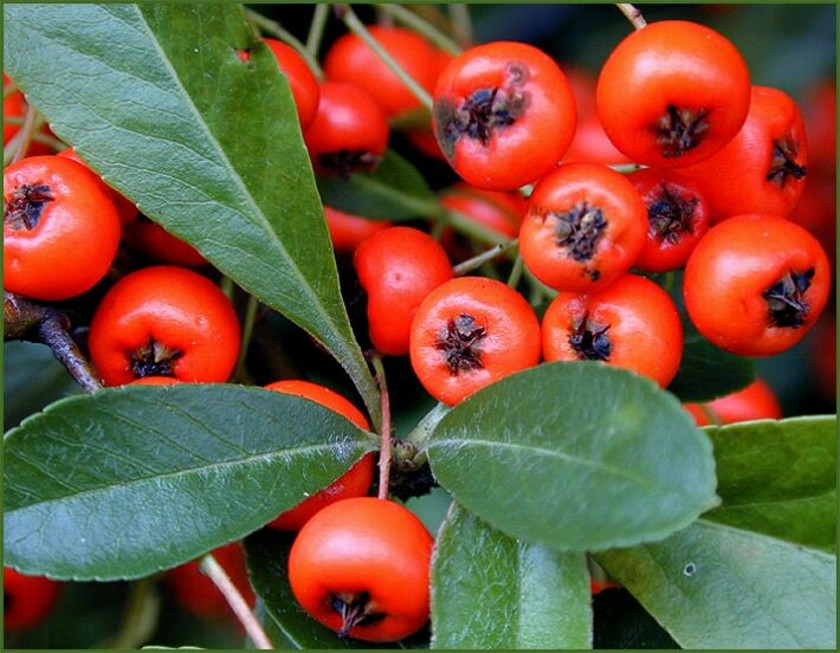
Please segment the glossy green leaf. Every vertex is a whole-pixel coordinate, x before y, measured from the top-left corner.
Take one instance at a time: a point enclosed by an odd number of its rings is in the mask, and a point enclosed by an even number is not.
[[[597,560],[611,576],[625,586],[666,629],[684,649],[836,649],[836,558],[825,553],[727,526],[699,520],[694,524],[661,542],[624,549],[617,549],[596,555]]]
[[[705,402],[741,389],[747,386],[755,377],[754,365],[751,359],[734,355],[717,347],[702,337],[688,320],[683,320],[684,336],[684,349],[681,363],[677,374],[668,386],[668,390],[685,402]]]
[[[718,477],[718,492],[722,499],[722,505],[704,515],[706,519],[765,534],[805,546],[819,548],[831,552],[836,549],[837,517],[836,465],[837,433],[836,416],[794,418],[778,421],[768,420],[706,428],[714,446]]]
[[[716,505],[714,462],[708,437],[699,430],[677,400],[649,380],[614,367],[583,362],[548,363],[511,376],[481,390],[457,406],[440,421],[428,442],[428,457],[436,478],[463,506],[511,537],[560,550],[596,550],[658,539],[691,523],[698,515]]]
[[[142,576],[173,566],[247,534],[336,479],[376,443],[373,438],[341,416],[309,400],[261,389],[219,384],[183,385],[164,387],[124,387],[61,400],[6,434],[4,446],[4,533],[5,563],[23,571],[63,578],[112,580]]]
[[[324,175],[317,177],[317,185],[324,204],[353,215],[363,216],[376,220],[400,221],[415,218],[430,218],[437,208],[435,196],[418,170],[393,150],[388,150],[380,163],[373,173],[355,173],[346,178]]]
[[[562,553],[543,547],[518,542],[494,529],[455,503],[439,533],[433,560],[432,581],[432,649],[580,649],[592,647],[592,619],[588,570],[584,553]]]
[[[372,416],[378,421],[378,394],[360,348],[355,341],[341,297],[337,273],[321,205],[290,90],[267,46],[255,44],[240,4],[148,3],[140,4],[5,4],[4,66],[6,70],[47,118],[54,132],[71,144],[109,183],[137,203],[142,212],[200,250],[205,257],[238,284],[312,334],[335,356],[357,385]],[[252,58],[245,64],[236,50],[250,48]]]

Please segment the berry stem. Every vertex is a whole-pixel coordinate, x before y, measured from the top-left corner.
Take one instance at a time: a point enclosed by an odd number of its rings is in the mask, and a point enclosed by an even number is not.
[[[508,279],[507,284],[510,288],[516,289],[518,286],[522,277],[524,266],[524,261],[519,253],[516,258]]]
[[[439,207],[435,212],[435,217],[445,222],[458,231],[474,239],[493,245],[504,245],[511,242],[507,237],[478,223],[468,216],[460,212]]]
[[[452,26],[457,42],[464,48],[470,47],[474,42],[472,21],[468,4],[461,3],[449,4],[449,11],[452,21]],[[458,54],[456,51],[451,54]]]
[[[248,21],[257,26],[259,30],[286,43],[296,50],[304,59],[318,80],[322,80],[324,77],[323,71],[315,56],[310,52],[304,44],[284,28],[277,22],[269,19],[251,9],[245,8],[245,16]]]
[[[644,18],[642,13],[635,5],[627,3],[616,3],[617,8],[624,14],[636,30],[642,29],[648,24]]]
[[[382,4],[377,7],[384,13],[410,28],[447,53],[455,55],[459,54],[462,50],[458,43],[446,35],[431,23],[413,11],[401,5],[391,4]],[[453,22],[453,26],[457,23]]]
[[[145,577],[131,584],[128,595],[120,629],[114,636],[98,644],[93,648],[102,649],[133,649],[141,647],[149,641],[157,628],[161,604],[160,596],[155,588],[156,580],[152,577]]]
[[[453,272],[455,276],[459,276],[470,273],[480,267],[485,263],[495,258],[500,254],[518,245],[518,239],[512,239],[506,242],[497,244],[489,249],[477,255],[458,264],[453,267]]]
[[[43,123],[43,119],[32,104],[28,105],[22,127],[20,129],[4,148],[4,167],[12,163],[19,161],[25,157],[33,136]]]
[[[274,648],[263,628],[243,597],[232,581],[225,570],[211,554],[207,554],[201,559],[200,566],[201,571],[207,575],[224,597],[256,648],[264,650],[269,650]]]
[[[418,456],[422,454],[428,441],[439,422],[450,412],[451,408],[444,404],[439,402],[425,415],[420,420],[414,428],[406,437],[403,441],[409,443],[415,447],[418,452]]]
[[[389,495],[390,470],[392,461],[392,427],[390,411],[390,404],[387,386],[386,376],[382,359],[382,353],[374,352],[371,358],[376,380],[380,391],[382,423],[380,431],[381,447],[380,445],[378,498],[387,499]]]
[[[246,366],[246,360],[248,351],[253,334],[257,312],[259,308],[259,302],[255,296],[249,295],[243,323],[239,355],[233,377],[241,382],[249,382],[250,378]]]
[[[364,41],[400,79],[418,100],[424,106],[431,111],[433,102],[430,94],[412,78],[370,34],[368,30],[349,5],[336,5],[338,15],[348,29]]]
[[[325,3],[315,4],[312,18],[309,29],[305,46],[306,50],[313,58],[317,58],[318,53],[321,45],[330,13],[329,5]]]

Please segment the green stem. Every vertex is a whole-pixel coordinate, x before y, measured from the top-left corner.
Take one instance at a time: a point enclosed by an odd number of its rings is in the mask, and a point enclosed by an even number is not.
[[[450,226],[460,232],[472,238],[492,245],[509,243],[510,239],[503,235],[478,223],[467,215],[454,210],[450,210],[440,207],[436,212],[434,217],[444,221]]]
[[[234,378],[243,382],[249,381],[249,377],[246,367],[246,360],[248,351],[252,337],[257,313],[259,306],[259,302],[255,296],[249,294],[245,313],[239,355],[234,374]]]
[[[458,42],[462,47],[466,48],[471,46],[473,42],[473,35],[472,22],[468,4],[449,4],[449,10],[452,21],[453,28]]]
[[[223,294],[232,302],[234,297],[234,282],[230,277],[226,276],[222,276],[219,282],[219,287]]]
[[[4,166],[18,161],[25,157],[30,143],[34,135],[43,123],[43,119],[32,105],[28,105],[23,124],[20,129],[4,148]]]
[[[324,36],[326,26],[330,13],[330,5],[326,3],[321,3],[315,5],[305,47],[311,57],[316,59]]]
[[[431,111],[433,102],[431,95],[410,76],[396,61],[370,34],[368,30],[349,5],[336,5],[337,12],[346,27],[364,41],[400,79],[418,100]]]
[[[392,17],[399,22],[407,26],[424,37],[439,48],[450,54],[457,55],[461,53],[462,49],[460,45],[429,22],[414,12],[401,5],[391,4],[378,5],[378,9]]]
[[[508,279],[507,285],[512,288],[517,288],[522,277],[524,266],[524,262],[521,255],[518,254],[514,262],[514,264]]]
[[[410,443],[415,446],[418,451],[423,451],[431,435],[439,423],[452,409],[448,406],[439,402],[422,418],[411,432],[407,436],[404,441]]]
[[[380,431],[379,477],[378,498],[387,499],[389,495],[390,472],[392,461],[392,428],[390,412],[390,403],[385,372],[381,353],[375,351],[371,358],[376,380],[380,391],[381,403],[382,425]]]
[[[226,572],[211,554],[207,554],[201,559],[200,566],[201,571],[207,575],[224,597],[256,648],[266,650],[274,648],[260,623],[247,603]]]
[[[500,243],[481,253],[454,266],[453,269],[454,276],[460,276],[476,270],[486,262],[491,261],[502,253],[518,245],[518,239],[513,239],[504,243]]]
[[[246,17],[251,23],[256,25],[261,31],[286,43],[296,50],[304,59],[316,77],[320,80],[324,77],[323,71],[315,56],[309,51],[305,45],[292,34],[275,21],[266,18],[253,10],[246,8],[245,13]]]
[[[116,635],[94,647],[98,649],[134,649],[142,646],[149,641],[157,628],[160,611],[161,600],[155,589],[156,580],[152,577],[145,577],[131,584],[123,617],[121,627]]]

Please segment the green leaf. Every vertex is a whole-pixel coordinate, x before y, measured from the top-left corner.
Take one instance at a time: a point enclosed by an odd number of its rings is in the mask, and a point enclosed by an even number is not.
[[[592,647],[592,619],[588,570],[584,553],[560,553],[547,548],[518,542],[495,530],[456,504],[452,508],[439,533],[433,559],[432,582],[432,648],[509,649],[579,649]]]
[[[373,173],[355,173],[346,178],[335,176],[319,175],[316,181],[321,196],[325,205],[353,215],[363,216],[375,220],[401,221],[416,218],[431,218],[437,209],[436,198],[417,169],[393,150],[387,150],[382,160]]]
[[[320,201],[289,88],[268,47],[256,43],[239,4],[148,3],[140,4],[5,4],[4,68],[45,115],[55,133],[73,146],[109,183],[135,202],[144,214],[199,249],[210,262],[239,285],[313,335],[335,356],[356,384],[373,418],[378,423],[379,399],[371,374],[352,332],[339,289],[338,276]],[[249,63],[240,60],[236,49],[252,48]]]
[[[833,553],[836,547],[837,520],[836,463],[836,416],[792,418],[779,421],[765,420],[704,429],[712,439],[717,464],[718,492],[722,499],[722,505],[704,515],[705,519],[765,534],[805,546],[819,548]]]
[[[371,644],[365,644],[346,638],[339,638],[335,632],[323,626],[308,615],[297,602],[288,581],[288,557],[295,534],[268,529],[263,529],[244,539],[250,578],[255,591],[262,600],[265,618],[271,630],[282,637],[287,647],[297,649],[326,649],[371,648]],[[281,641],[271,640],[276,647]]]
[[[4,450],[4,529],[5,563],[27,573],[44,574],[62,579],[105,580],[139,577],[188,561],[216,547],[244,536],[338,478],[376,444],[373,438],[336,413],[303,398],[255,388],[221,384],[181,385],[165,387],[124,387],[61,400],[6,434]]]
[[[658,388],[653,382],[625,370],[589,362],[560,362],[540,365],[490,385],[458,405],[439,422],[428,443],[428,458],[436,478],[463,506],[512,538],[560,550],[596,550],[658,539],[691,523],[698,515],[716,505],[714,464],[710,442],[674,397]]]
[[[751,359],[734,355],[715,346],[700,335],[689,320],[683,320],[684,338],[684,349],[680,367],[675,377],[668,386],[668,390],[674,394],[683,402],[706,402],[744,388],[755,379],[754,365]]]
[[[615,579],[625,586],[670,633],[683,648],[742,649],[836,649],[836,558],[828,554],[724,525],[700,521],[661,542],[596,554],[597,561]]]

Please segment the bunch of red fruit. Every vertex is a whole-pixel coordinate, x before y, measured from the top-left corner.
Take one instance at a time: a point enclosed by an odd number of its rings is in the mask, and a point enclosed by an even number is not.
[[[444,158],[463,181],[441,194],[440,204],[477,222],[509,244],[515,240],[524,270],[551,300],[540,317],[516,283],[468,273],[472,253],[448,228],[433,236],[425,229],[372,221],[324,206],[336,252],[349,252],[366,295],[368,335],[375,349],[386,356],[408,356],[419,380],[432,397],[452,407],[496,380],[544,361],[589,360],[630,369],[666,388],[679,370],[683,349],[683,323],[675,299],[651,278],[681,270],[685,315],[705,338],[724,350],[743,356],[772,356],[793,347],[815,323],[830,299],[830,261],[818,238],[792,219],[811,173],[803,114],[782,90],[752,85],[746,63],[731,42],[705,26],[685,21],[662,21],[639,28],[618,44],[602,68],[591,97],[572,87],[578,82],[546,54],[524,43],[493,42],[450,56],[404,28],[371,27],[369,33],[433,100],[425,125],[410,127],[409,138],[426,154]],[[91,318],[87,345],[92,364],[105,385],[229,381],[240,354],[241,322],[228,297],[208,277],[202,255],[151,222],[68,149],[21,158],[4,170],[4,290],[34,300],[53,302],[79,297],[106,280],[107,287]],[[368,497],[375,464],[371,453],[328,488],[268,525],[300,532],[290,558],[291,586],[306,610],[343,635],[374,641],[397,641],[423,627],[428,617],[428,572],[432,538],[419,521],[395,503]],[[294,48],[265,38],[289,84],[315,174],[344,176],[375,171],[389,143],[390,120],[424,112],[420,100],[358,35],[346,34],[324,55],[325,80],[319,80]],[[327,389],[304,381],[281,381],[265,387],[318,401],[369,431],[367,419],[354,405]],[[159,263],[107,281],[122,243]],[[382,575],[400,573],[399,582],[381,583],[365,571],[371,563],[360,553],[374,548],[394,564]],[[19,93],[7,96],[3,113],[23,115],[25,103]],[[323,549],[347,537],[341,557]],[[401,545],[381,527],[396,524]],[[511,246],[491,251],[494,258],[511,256]],[[6,144],[18,133],[14,128],[3,131]]]

